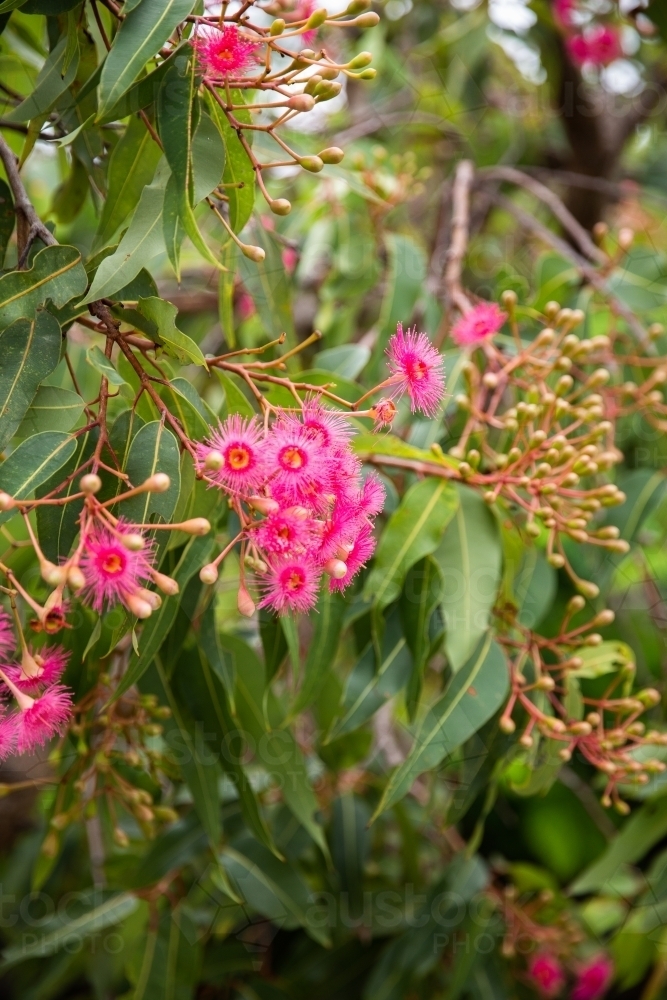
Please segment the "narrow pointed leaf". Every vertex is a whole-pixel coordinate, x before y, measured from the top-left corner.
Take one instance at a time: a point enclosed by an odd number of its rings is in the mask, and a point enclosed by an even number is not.
[[[41,382],[54,370],[59,361],[61,345],[61,331],[57,320],[46,311],[39,311],[33,319],[19,319],[0,333],[0,356],[2,360],[0,367],[0,450],[4,449],[21,422],[29,407]]]

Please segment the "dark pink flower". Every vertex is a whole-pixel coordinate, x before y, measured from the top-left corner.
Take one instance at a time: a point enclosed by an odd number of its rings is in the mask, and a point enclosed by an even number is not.
[[[4,672],[0,670],[0,676],[14,696],[18,704],[18,710],[0,720],[0,751],[6,754],[11,751],[13,740],[18,753],[30,752],[36,745],[42,745],[58,733],[62,733],[72,715],[72,700],[70,691],[66,687],[56,684],[48,688],[36,699],[20,690]]]
[[[0,762],[16,752],[17,734],[17,728],[14,714],[2,714],[0,711]]]
[[[574,0],[553,0],[553,11],[556,21],[560,23],[562,27],[568,28],[573,26],[573,14],[577,8]]]
[[[416,332],[416,327],[405,334],[399,322],[396,332],[389,341],[387,351],[389,368],[392,375],[391,382],[398,386],[397,392],[406,392],[410,395],[412,412],[419,409],[429,416],[434,416],[437,411],[443,395],[445,386],[443,359],[426,334]]]
[[[326,448],[338,448],[347,446],[353,434],[353,429],[345,416],[333,410],[325,408],[318,401],[308,401],[304,406],[301,416],[301,422],[308,436]]]
[[[242,322],[246,320],[256,313],[256,309],[254,301],[251,295],[244,290],[239,296],[237,304],[239,318]]]
[[[104,528],[97,526],[86,536],[81,568],[86,580],[84,595],[90,602],[95,610],[99,612],[120,602],[128,607],[128,599],[133,598],[141,586],[150,579],[153,560],[153,549],[150,542],[146,542],[145,547],[138,551],[127,548],[120,539]],[[136,529],[120,521],[115,528],[119,534],[137,534]]]
[[[452,329],[451,334],[454,341],[460,346],[472,346],[477,345],[498,332],[508,317],[495,303],[482,302],[477,305],[459,319]]]
[[[360,501],[360,508],[363,513],[368,516],[374,516],[380,513],[384,506],[386,495],[386,491],[384,485],[376,474],[372,473],[367,476],[364,484]]]
[[[264,443],[264,453],[271,478],[270,487],[272,496],[284,507],[302,505],[318,510],[324,510],[328,502],[327,488],[330,478],[327,453],[315,439],[309,435],[304,427],[294,421],[277,421]]]
[[[311,609],[316,603],[320,572],[310,561],[304,558],[290,558],[273,564],[261,584],[265,594],[257,607],[269,607],[281,614],[291,611],[304,613]]]
[[[373,555],[376,545],[370,524],[365,523],[362,527],[344,561],[347,567],[347,573],[340,579],[331,579],[329,586],[330,591],[342,591],[347,588],[358,573]]]
[[[248,65],[257,44],[242,34],[236,25],[226,25],[222,31],[216,28],[204,29],[194,42],[197,56],[205,74],[214,78],[222,78],[241,75]]]
[[[238,413],[227,418],[205,443],[196,445],[197,456],[202,469],[211,452],[217,452],[224,459],[221,467],[211,471],[206,470],[209,478],[219,485],[235,493],[251,494],[265,482],[267,469],[263,454],[262,429],[256,418],[244,419]]]
[[[282,260],[285,270],[288,274],[292,274],[296,267],[298,260],[298,252],[292,247],[285,247],[282,252]]]
[[[565,982],[564,972],[558,958],[549,952],[539,952],[530,959],[528,967],[528,974],[534,985],[544,998],[552,998],[558,995],[562,989]]]
[[[338,502],[325,523],[318,559],[324,563],[333,558],[347,559],[347,554],[352,547],[365,521],[364,513],[360,511],[358,502]]]
[[[18,688],[24,691],[30,691],[43,686],[49,686],[59,681],[66,667],[70,654],[63,647],[55,646],[33,653],[28,648],[24,652],[21,665],[15,665],[4,668],[6,674]]]
[[[596,25],[584,34],[573,35],[567,42],[568,51],[572,59],[577,65],[590,64],[596,66],[606,66],[621,56],[622,52],[619,32],[614,28],[607,25]]]
[[[310,551],[319,541],[320,529],[309,515],[293,509],[279,511],[266,517],[252,533],[252,537],[260,548],[269,555],[280,556],[300,554]]]
[[[571,994],[571,1000],[598,1000],[606,991],[612,980],[614,968],[611,960],[606,954],[599,954],[580,967],[577,978]]]

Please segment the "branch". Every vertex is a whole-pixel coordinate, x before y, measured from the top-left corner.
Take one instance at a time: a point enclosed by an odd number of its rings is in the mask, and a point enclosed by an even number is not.
[[[0,133],[0,159],[2,160],[13,195],[17,220],[18,259],[18,270],[25,266],[32,243],[38,238],[47,246],[57,245],[57,241],[38,216],[28,196],[20,176],[17,158]]]
[[[474,166],[471,160],[461,160],[457,167],[452,192],[452,236],[444,278],[445,291],[449,303],[454,305],[463,313],[468,312],[472,307],[462,288],[461,281],[463,260],[467,248],[469,228],[470,192],[474,178]]]

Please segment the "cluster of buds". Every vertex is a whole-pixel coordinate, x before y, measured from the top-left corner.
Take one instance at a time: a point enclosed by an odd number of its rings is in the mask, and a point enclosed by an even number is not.
[[[153,837],[160,824],[173,822],[177,817],[175,810],[164,803],[174,768],[160,749],[149,745],[163,734],[162,722],[172,714],[167,706],[159,706],[155,695],[141,695],[134,688],[112,702],[113,680],[109,673],[102,673],[94,689],[85,696],[77,707],[76,717],[69,729],[77,754],[71,765],[72,786],[78,794],[72,803],[66,796],[66,786],[61,785],[56,794],[49,832],[42,849],[48,856],[57,854],[60,834],[73,823],[97,815],[100,800],[104,800],[106,814],[112,819],[114,842],[122,847],[128,846],[129,839],[122,820],[123,814],[131,815],[146,837]],[[139,776],[141,780],[139,786],[134,779]]]
[[[574,331],[584,318],[582,311],[561,308],[556,302],[547,304],[543,321],[548,324],[529,342],[521,340],[515,318],[516,295],[507,291],[502,298],[514,336],[513,349],[492,340],[507,315],[488,303],[475,307],[452,331],[455,340],[471,352],[462,372],[467,388],[454,399],[466,418],[458,440],[448,453],[459,462],[458,473],[472,485],[484,490],[485,499],[491,504],[502,498],[513,508],[525,512],[525,532],[532,537],[545,539],[548,561],[556,568],[564,567],[583,596],[594,598],[600,591],[595,583],[579,579],[568,561],[563,538],[622,554],[629,549],[615,526],[597,524],[601,510],[624,503],[625,495],[607,476],[623,456],[613,442],[618,419],[638,410],[649,420],[661,422],[664,403],[659,387],[667,378],[664,360],[647,355],[648,376],[642,386],[622,382],[622,362],[633,363],[634,358],[615,351],[617,345],[606,334],[582,339]],[[614,371],[621,375],[618,384],[611,385]]]
[[[559,757],[567,763],[576,751],[606,779],[601,802],[606,808],[612,805],[624,816],[630,808],[620,795],[621,787],[647,784],[651,776],[666,770],[662,760],[649,757],[642,747],[661,747],[667,745],[667,734],[648,729],[640,717],[660,702],[659,691],[649,688],[631,693],[635,663],[622,658],[622,648],[615,650],[614,663],[609,665],[610,681],[601,697],[581,696],[578,679],[595,676],[587,667],[588,652],[602,646],[603,636],[592,629],[606,627],[614,621],[614,612],[605,609],[582,625],[574,627],[571,619],[585,607],[584,598],[576,594],[569,602],[557,635],[548,638],[522,628],[514,621],[508,622],[512,631],[499,639],[508,651],[510,663],[511,694],[499,722],[501,731],[510,734],[522,726],[519,745],[530,751],[539,737],[560,743]],[[580,712],[573,713],[573,701]]]
[[[492,886],[493,899],[501,906],[505,930],[502,947],[503,956],[511,960],[528,953],[527,963],[518,972],[521,981],[540,997],[550,1000],[560,997],[568,986],[570,1000],[598,1000],[606,993],[613,979],[614,967],[608,955],[598,950],[591,951],[592,942],[588,941],[580,923],[564,899],[556,897],[552,890],[546,889],[528,894],[518,894],[515,886],[511,883],[504,886]]]

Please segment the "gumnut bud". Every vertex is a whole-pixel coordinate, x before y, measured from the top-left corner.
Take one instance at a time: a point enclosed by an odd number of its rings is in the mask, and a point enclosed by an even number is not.
[[[79,484],[81,491],[87,494],[97,494],[102,487],[102,480],[96,473],[88,473],[82,477]]]
[[[225,459],[221,452],[212,449],[207,455],[203,463],[204,467],[207,471],[217,471],[224,467],[225,463]]]
[[[333,146],[335,147],[328,147],[321,151],[317,154],[324,164],[339,164],[344,158],[344,152],[341,148]]]
[[[81,590],[86,584],[86,580],[84,574],[78,566],[75,565],[70,567],[67,573],[67,581],[68,585],[72,590],[77,591]]]
[[[144,549],[145,545],[144,537],[138,532],[132,532],[120,536],[120,540],[124,547],[131,551],[140,551]]]
[[[152,610],[155,611],[159,609],[162,603],[161,597],[156,593],[145,588],[140,588],[136,591],[138,596],[151,606]]]
[[[334,579],[343,579],[347,574],[347,567],[346,563],[338,559],[330,559],[324,566],[324,571]]]
[[[243,584],[241,584],[237,596],[237,607],[240,614],[249,618],[255,613],[255,605],[249,593]]]
[[[360,28],[371,28],[377,26],[380,20],[380,18],[378,14],[374,12],[368,12],[360,15],[354,19],[354,21],[348,23]]]
[[[257,263],[262,262],[265,258],[265,251],[260,247],[252,245],[240,244],[241,251],[245,257]]]
[[[272,23],[270,29],[270,35],[275,37],[283,33],[284,29],[285,31],[286,24],[285,20],[281,18],[276,18]]]
[[[200,569],[199,578],[204,584],[211,585],[217,581],[219,575],[217,566],[213,563],[209,563]]]
[[[299,159],[299,164],[308,171],[314,173],[319,172],[323,169],[324,163],[318,156],[304,156]]]
[[[306,23],[306,28],[309,30],[313,30],[319,28],[327,20],[328,13],[326,8],[319,8],[311,14]]]
[[[363,51],[353,58],[348,65],[350,69],[362,69],[370,65],[373,58],[372,53],[367,51]]]
[[[209,533],[211,529],[211,524],[206,518],[200,517],[196,517],[185,521],[172,526],[190,535],[205,535]]]
[[[113,831],[113,839],[116,845],[123,848],[128,847],[130,842],[128,836],[124,830],[120,827],[115,827]]]
[[[51,586],[57,587],[63,584],[67,576],[66,570],[62,566],[58,566],[46,559],[41,562],[40,569],[41,575],[45,582]]]
[[[153,608],[150,603],[143,598],[137,593],[125,595],[125,602],[130,612],[140,619],[147,619],[153,613]]]
[[[292,209],[292,204],[288,199],[280,198],[269,201],[269,209],[275,214],[282,216],[288,215]]]
[[[154,571],[152,577],[158,588],[164,593],[169,596],[173,596],[179,593],[179,585],[177,581],[170,576]]]
[[[266,515],[273,514],[279,510],[279,504],[274,499],[260,496],[251,496],[248,500],[248,505],[260,513]]]
[[[170,477],[164,473],[155,473],[155,474],[147,478],[142,485],[142,487],[145,491],[153,493],[164,493],[170,488],[171,482]]]
[[[15,505],[15,501],[10,495],[5,492],[0,492],[0,511],[4,511],[12,509]]]
[[[499,727],[502,732],[508,735],[512,733],[516,730],[516,725],[513,719],[509,716],[502,716],[499,721]]]

